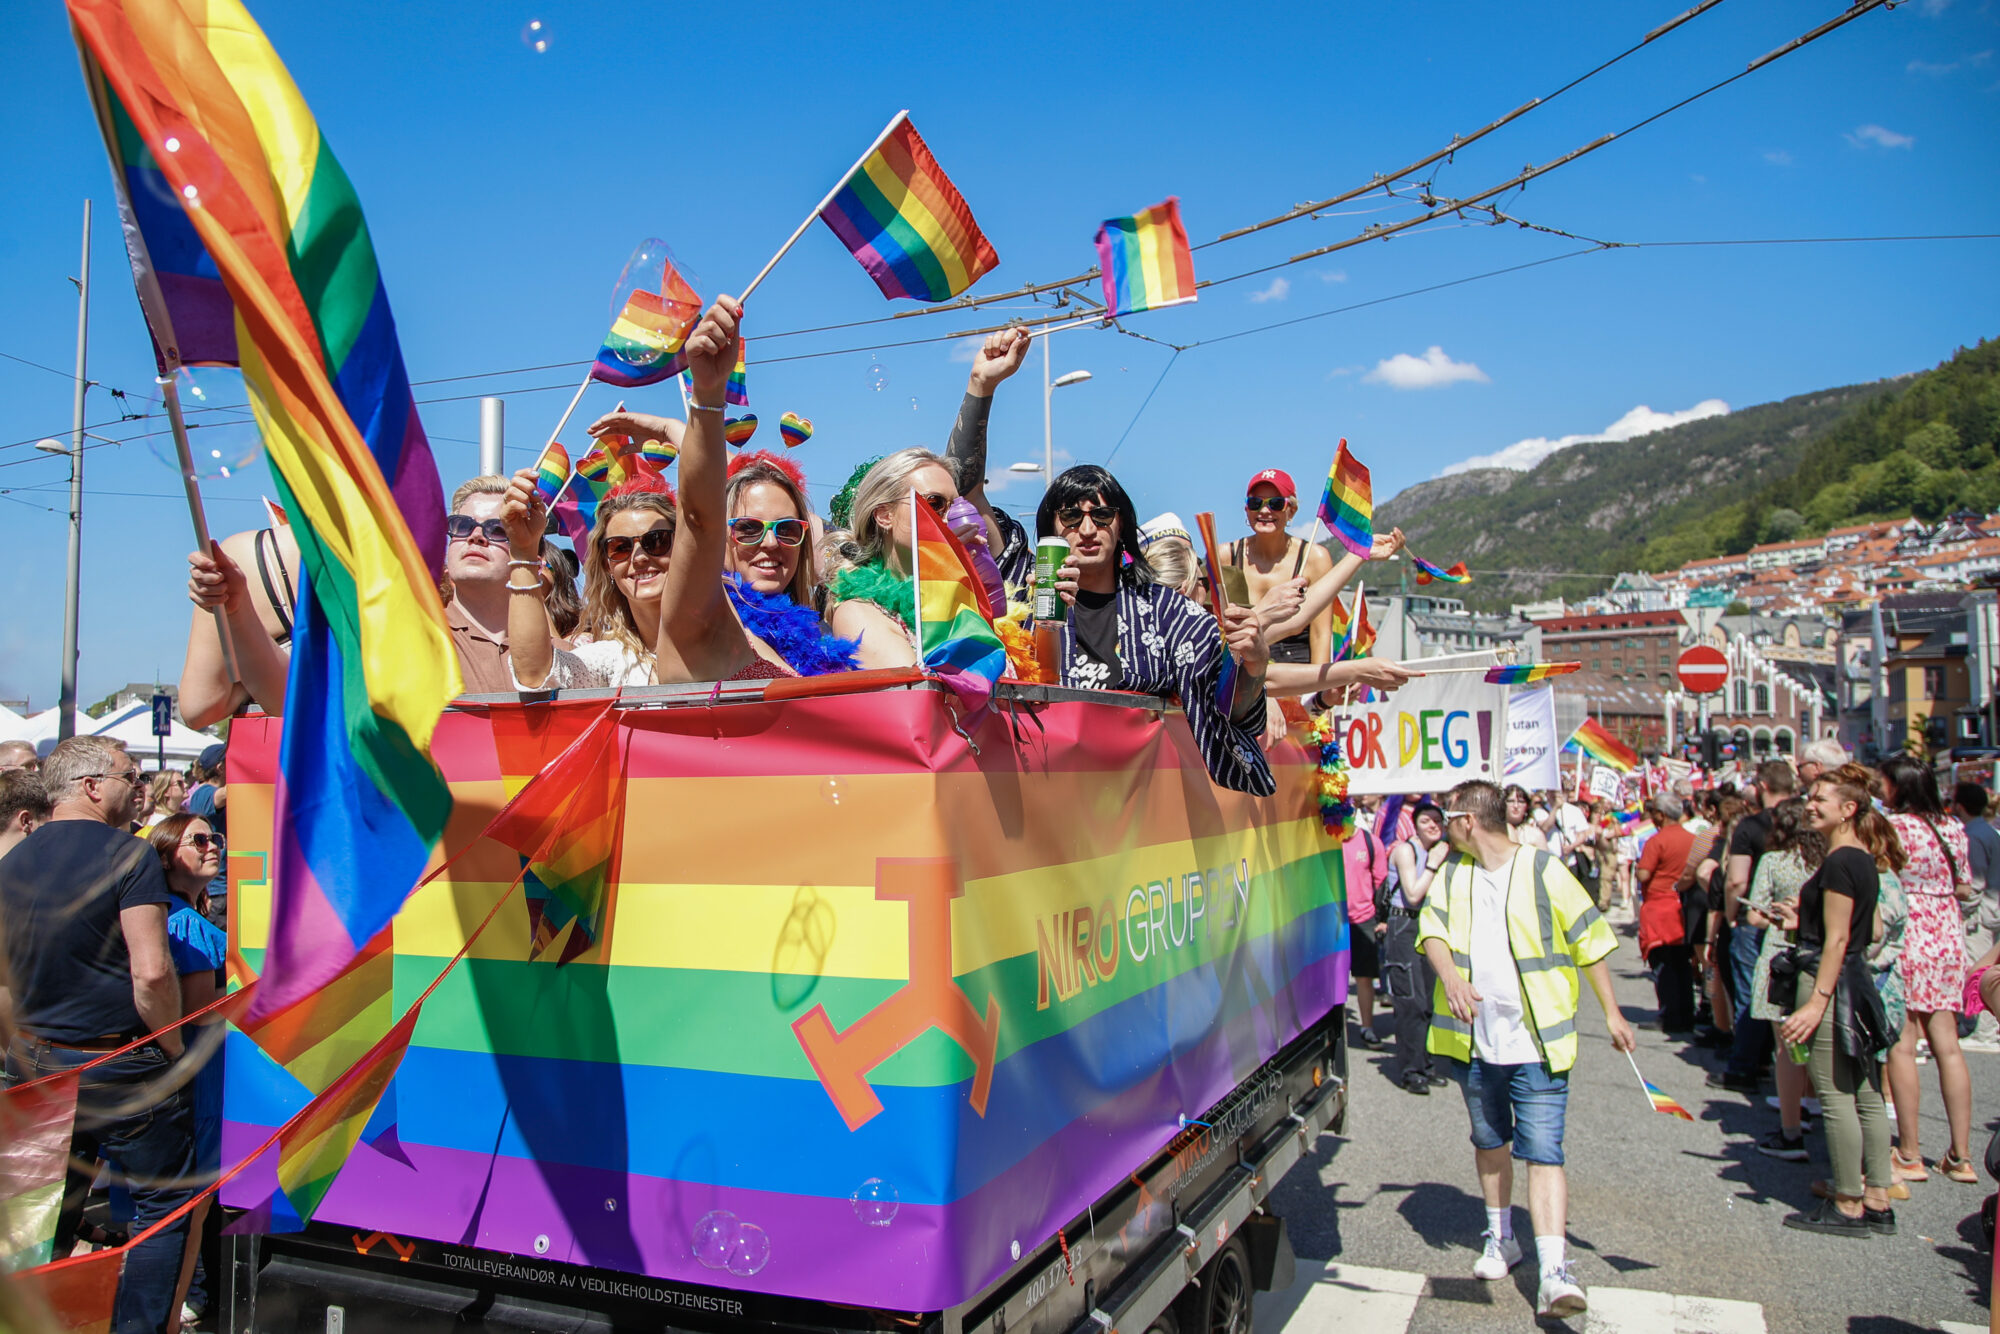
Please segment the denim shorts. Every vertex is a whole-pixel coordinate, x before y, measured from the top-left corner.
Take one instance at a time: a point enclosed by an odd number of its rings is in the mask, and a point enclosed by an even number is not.
[[[1564,1163],[1563,1149],[1568,1073],[1552,1074],[1544,1064],[1486,1065],[1475,1055],[1470,1064],[1447,1058],[1451,1073],[1460,1085],[1470,1119],[1472,1141],[1476,1149],[1491,1150],[1512,1144],[1512,1157],[1533,1164],[1560,1166]]]

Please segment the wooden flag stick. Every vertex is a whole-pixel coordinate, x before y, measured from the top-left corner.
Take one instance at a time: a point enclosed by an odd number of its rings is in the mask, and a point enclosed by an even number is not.
[[[847,184],[854,175],[876,151],[891,133],[908,118],[909,113],[907,109],[898,112],[821,201],[806,217],[743,291],[735,297],[739,303],[747,300],[751,294]]]

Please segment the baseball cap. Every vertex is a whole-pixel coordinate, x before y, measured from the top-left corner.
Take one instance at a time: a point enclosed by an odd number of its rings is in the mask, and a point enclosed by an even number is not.
[[[1142,552],[1156,541],[1168,538],[1178,538],[1193,546],[1193,538],[1178,514],[1169,510],[1141,525],[1138,535],[1138,544]]]
[[[1282,498],[1295,499],[1297,494],[1293,480],[1287,472],[1276,468],[1267,468],[1255,474],[1246,486],[1246,493],[1260,484],[1271,484]]]

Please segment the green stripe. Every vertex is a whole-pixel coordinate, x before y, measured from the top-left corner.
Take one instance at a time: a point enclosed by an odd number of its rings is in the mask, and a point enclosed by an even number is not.
[[[329,375],[337,375],[361,332],[379,284],[379,268],[357,194],[321,134],[310,186],[293,224],[288,248],[290,267],[322,341]]]
[[[931,247],[922,236],[892,204],[865,172],[856,172],[849,187],[881,229],[895,241],[930,284],[932,292],[950,292],[952,285]]]

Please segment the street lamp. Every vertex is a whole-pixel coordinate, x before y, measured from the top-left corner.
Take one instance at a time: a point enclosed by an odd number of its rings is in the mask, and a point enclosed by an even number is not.
[[[1089,371],[1075,371],[1067,373],[1050,381],[1050,366],[1049,335],[1044,334],[1040,336],[1044,349],[1044,403],[1045,455],[1044,462],[1045,484],[1052,484],[1053,476],[1052,415],[1051,402],[1054,389],[1083,382],[1093,378]]]

